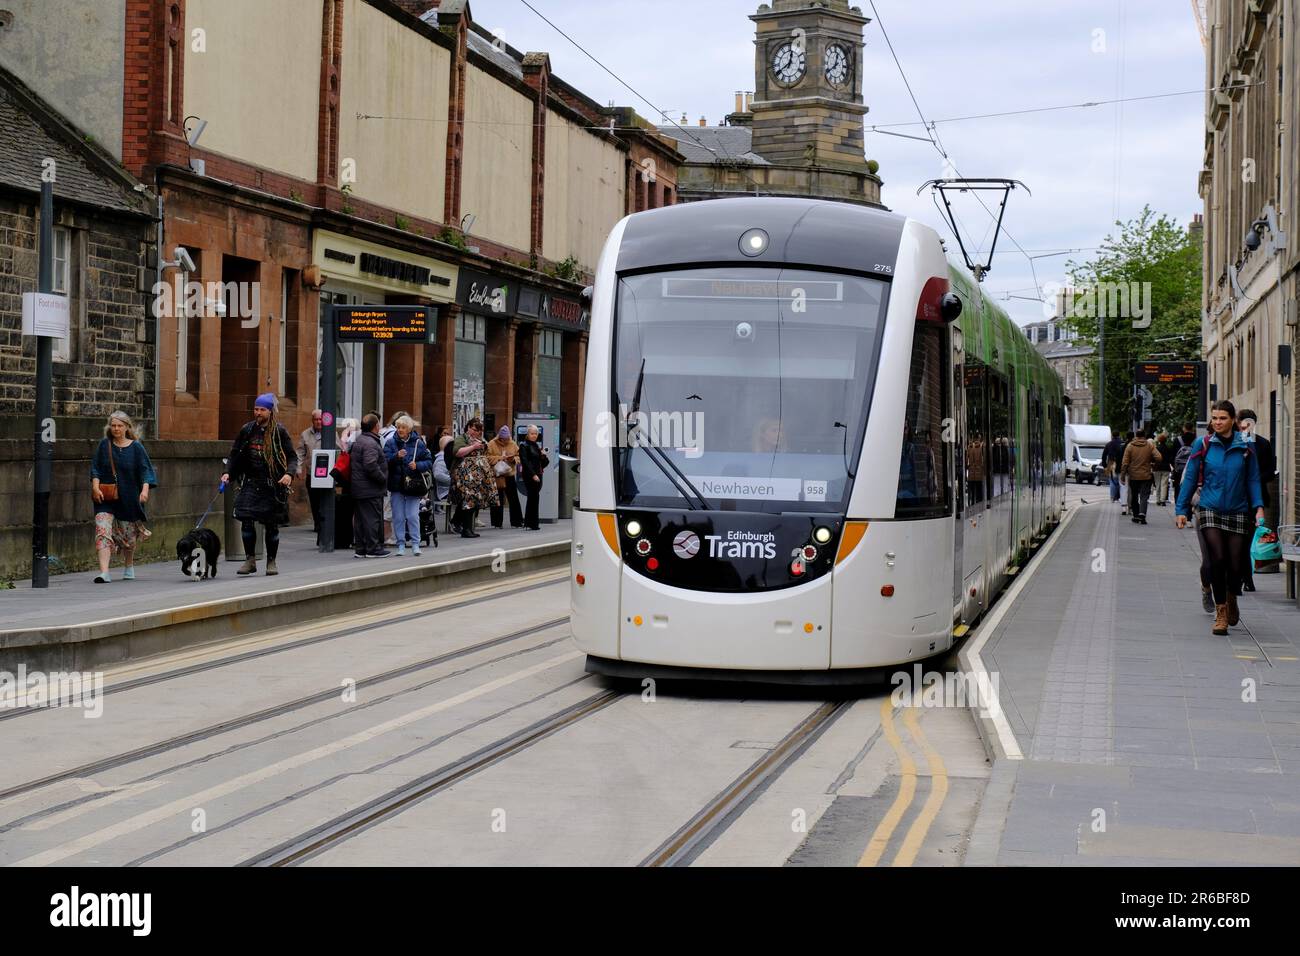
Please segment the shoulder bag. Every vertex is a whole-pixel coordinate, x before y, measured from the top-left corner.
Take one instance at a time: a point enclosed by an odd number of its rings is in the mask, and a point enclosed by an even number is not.
[[[110,438],[107,448],[107,451],[110,462],[110,466],[113,476],[113,481],[110,483],[105,483],[101,480],[99,488],[103,502],[114,502],[119,499],[116,474],[115,461],[113,453],[113,444]]]
[[[432,487],[433,479],[432,470],[417,470],[413,472],[408,468],[403,471],[401,482],[401,493],[408,497],[421,498],[427,495]],[[418,461],[420,446],[422,442],[417,440],[415,460]]]

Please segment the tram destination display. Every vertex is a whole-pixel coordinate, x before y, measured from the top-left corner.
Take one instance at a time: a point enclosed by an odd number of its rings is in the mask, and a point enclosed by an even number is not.
[[[1160,362],[1139,362],[1135,364],[1133,381],[1138,384],[1197,384],[1200,380],[1200,363],[1195,361],[1185,362]]]
[[[335,306],[335,327],[338,342],[383,342],[402,341],[432,344],[432,326],[429,320],[429,309],[422,306],[359,305],[355,306]]]

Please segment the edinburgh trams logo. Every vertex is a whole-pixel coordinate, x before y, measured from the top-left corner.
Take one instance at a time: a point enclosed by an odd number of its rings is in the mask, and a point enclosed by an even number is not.
[[[700,544],[699,536],[693,531],[687,530],[681,532],[675,536],[672,547],[675,555],[679,558],[684,559],[692,558],[699,552]]]
[[[705,540],[709,541],[709,556],[731,558],[776,559],[775,533],[771,532],[761,533],[741,531],[729,531],[724,539],[722,535],[706,535]]]

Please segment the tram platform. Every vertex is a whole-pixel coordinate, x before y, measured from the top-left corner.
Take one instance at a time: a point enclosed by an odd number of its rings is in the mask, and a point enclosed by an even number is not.
[[[1174,528],[1172,507],[1150,507],[1145,527],[1120,514],[1120,505],[1104,501],[1074,507],[1024,573],[1027,577],[991,612],[961,654],[966,665],[976,656],[996,684],[1004,721],[974,712],[994,765],[967,848],[966,865],[1295,865],[1300,863],[1300,615],[1284,593],[1284,574],[1256,574],[1256,591],[1240,598],[1241,622],[1226,638],[1211,635],[1212,616],[1203,611],[1198,576],[1200,556],[1194,531]]]
[[[277,576],[265,576],[265,560],[258,560],[258,574],[241,577],[234,574],[240,562],[228,560],[223,550],[216,578],[193,582],[182,575],[178,560],[136,565],[136,580],[123,581],[119,564],[112,568],[112,584],[96,584],[93,571],[51,576],[47,589],[32,589],[30,580],[15,582],[15,589],[0,591],[0,670],[61,668],[83,670],[218,639],[328,617],[388,601],[415,599],[446,590],[568,565],[571,520],[565,519],[543,525],[540,531],[480,528],[480,538],[466,539],[450,532],[439,536],[439,547],[424,547],[419,558],[410,555],[358,560],[350,549],[320,554],[311,527],[282,528]]]

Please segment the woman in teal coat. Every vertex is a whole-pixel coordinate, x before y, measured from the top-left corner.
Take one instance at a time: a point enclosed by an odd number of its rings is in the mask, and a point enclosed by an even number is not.
[[[1222,636],[1240,620],[1236,597],[1248,566],[1253,526],[1263,524],[1264,514],[1258,459],[1236,426],[1236,409],[1230,401],[1220,401],[1213,404],[1210,422],[1212,434],[1195,442],[1180,485],[1175,522],[1181,530],[1193,516],[1192,496],[1199,491],[1199,499],[1195,507],[1195,525],[1210,573],[1210,580],[1216,611],[1213,633]]]

